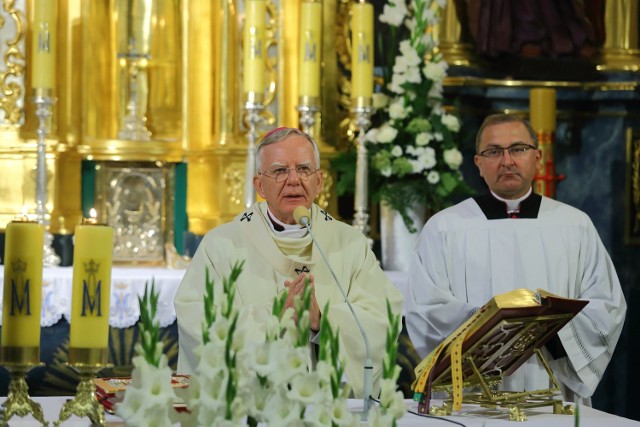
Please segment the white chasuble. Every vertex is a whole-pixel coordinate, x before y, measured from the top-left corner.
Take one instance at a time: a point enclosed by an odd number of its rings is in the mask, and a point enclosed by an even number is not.
[[[274,235],[268,222],[265,203],[256,203],[229,223],[216,227],[205,235],[196,252],[178,290],[174,302],[178,320],[180,350],[178,364],[178,373],[193,373],[197,363],[194,349],[201,345],[205,269],[209,270],[210,276],[215,282],[216,301],[222,301],[222,279],[228,276],[234,263],[244,260],[245,264],[237,284],[235,303],[244,312],[251,312],[251,316],[240,314],[243,319],[260,319],[260,313],[269,313],[275,296],[284,288],[284,280],[292,280],[301,272],[308,272],[314,276],[316,300],[321,311],[329,304],[329,322],[334,329],[339,329],[341,341],[340,346],[345,365],[345,373],[355,396],[362,395],[365,353],[363,339],[350,311],[320,253],[312,247],[310,261],[305,261],[297,257],[284,255],[274,240]],[[380,377],[383,357],[385,352],[385,335],[389,323],[386,314],[386,299],[388,298],[394,311],[401,313],[402,297],[381,269],[363,234],[352,227],[335,219],[314,204],[311,209],[311,221],[313,233],[342,285],[368,336],[374,365],[374,391]],[[312,243],[308,235],[302,238]]]

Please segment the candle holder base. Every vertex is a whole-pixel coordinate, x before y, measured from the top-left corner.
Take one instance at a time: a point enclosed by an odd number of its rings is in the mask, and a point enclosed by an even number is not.
[[[9,371],[11,378],[9,386],[7,398],[2,405],[3,409],[0,413],[0,427],[8,426],[9,420],[15,415],[22,417],[31,414],[35,420],[39,422],[44,426],[48,426],[48,422],[44,418],[43,411],[41,405],[32,400],[28,393],[28,386],[25,379],[27,372],[35,367],[44,365],[41,363],[20,363],[2,362],[3,367]]]
[[[300,114],[299,122],[303,129],[306,134],[311,135],[314,126],[316,122],[315,116],[319,109],[318,105],[314,104],[309,104],[302,102],[305,100],[301,99],[301,102],[297,107],[297,110]]]
[[[112,365],[106,364],[79,364],[67,364],[80,375],[80,380],[74,398],[64,403],[61,409],[58,420],[53,423],[56,427],[73,415],[80,417],[88,417],[94,426],[106,426],[105,420],[104,409],[97,399],[94,379],[99,371]]]

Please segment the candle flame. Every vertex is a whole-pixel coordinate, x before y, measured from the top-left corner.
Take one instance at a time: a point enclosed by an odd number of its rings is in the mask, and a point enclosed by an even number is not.
[[[91,208],[89,214],[91,219],[97,219],[97,212],[95,208]]]

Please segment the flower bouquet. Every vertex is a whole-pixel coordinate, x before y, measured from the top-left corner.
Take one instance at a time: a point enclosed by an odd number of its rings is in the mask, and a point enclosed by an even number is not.
[[[460,121],[454,113],[446,112],[442,105],[443,97],[443,83],[448,68],[437,48],[432,32],[437,24],[447,0],[392,0],[385,4],[379,19],[384,26],[382,33],[378,35],[378,51],[385,53],[380,90],[373,95],[374,114],[372,118],[373,127],[366,134],[369,164],[369,186],[373,202],[385,202],[390,208],[400,213],[409,231],[415,232],[407,210],[416,205],[423,205],[433,213],[451,204],[451,197],[455,192],[469,193],[472,189],[464,182],[460,169],[463,159],[455,139],[460,129]],[[341,173],[338,188],[339,194],[354,188],[353,164],[356,156],[350,153],[334,161],[333,165]]]
[[[166,357],[158,353],[157,333],[143,333],[143,344],[136,346],[140,357],[136,359],[132,383],[117,411],[130,426],[165,425],[178,421],[183,426],[239,426],[243,425],[290,426],[361,426],[360,415],[349,411],[346,405],[350,390],[342,381],[344,370],[340,356],[338,335],[328,323],[326,315],[321,318],[319,350],[314,368],[309,349],[309,309],[311,293],[308,285],[302,298],[296,298],[295,310],[285,309],[286,291],[274,299],[271,313],[260,313],[238,310],[234,303],[236,281],[242,270],[243,263],[237,263],[228,278],[223,280],[222,301],[215,301],[214,286],[207,272],[204,301],[203,344],[199,350],[200,358],[195,375],[191,376],[188,387],[176,390],[187,405],[188,412],[177,414],[172,408],[175,394],[170,386],[171,371],[166,369]],[[384,363],[380,405],[371,409],[366,425],[393,426],[405,412],[402,393],[396,391],[396,382],[399,370],[395,363],[397,348],[396,331],[400,326],[400,316],[394,316],[389,306],[390,329],[387,335],[387,356]],[[168,424],[151,423],[161,415],[166,417]],[[150,304],[141,302],[141,312]],[[142,319],[152,318],[152,314],[143,314]],[[141,398],[145,392],[150,398],[146,401]],[[157,300],[152,290],[150,300]]]

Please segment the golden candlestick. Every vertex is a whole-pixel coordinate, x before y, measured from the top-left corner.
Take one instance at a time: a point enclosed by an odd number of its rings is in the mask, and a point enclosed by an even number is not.
[[[35,361],[39,360],[39,347],[2,347],[0,350],[0,364],[9,371],[11,379],[9,385],[7,398],[3,404],[0,413],[0,426],[7,426],[10,419],[15,415],[22,417],[31,414],[35,420],[39,421],[42,425],[47,426],[48,422],[44,420],[43,412],[41,405],[32,400],[28,393],[28,386],[25,379],[27,372],[33,368],[44,364]]]
[[[66,402],[62,407],[60,412],[58,421],[53,422],[56,427],[73,415],[80,417],[88,417],[94,426],[106,426],[104,411],[96,396],[96,389],[94,380],[98,372],[112,365],[106,362],[108,358],[108,348],[102,348],[101,349],[93,348],[83,349],[79,348],[69,348],[69,359],[74,362],[66,364],[79,374],[80,378],[74,398]]]
[[[368,239],[370,247],[374,244],[369,234],[368,184],[368,151],[366,145],[366,132],[371,124],[371,116],[373,112],[371,97],[357,97],[352,99],[353,106],[351,110],[354,122],[359,129],[357,141],[356,184],[354,202],[354,215],[353,226],[364,234]]]

